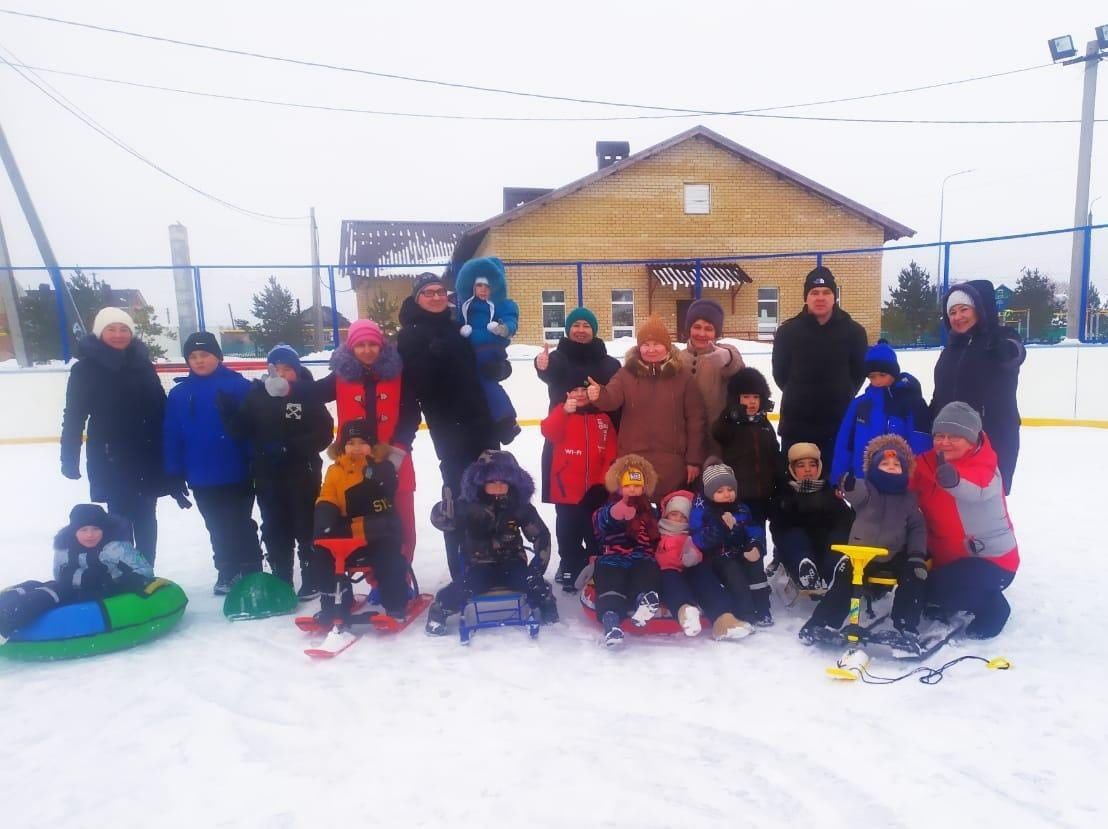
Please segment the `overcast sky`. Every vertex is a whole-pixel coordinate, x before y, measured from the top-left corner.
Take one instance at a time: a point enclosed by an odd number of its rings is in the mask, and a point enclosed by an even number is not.
[[[41,77],[119,138],[175,175],[225,200],[261,213],[300,217],[316,206],[323,261],[337,262],[341,219],[480,221],[500,211],[502,186],[557,187],[592,171],[597,139],[628,140],[634,152],[700,123],[917,230],[916,242],[937,239],[941,180],[949,173],[974,168],[947,185],[943,238],[965,238],[1069,226],[1073,220],[1078,125],[974,126],[850,124],[722,116],[591,122],[475,122],[332,113],[192,97],[43,73]],[[1049,63],[1047,38],[1069,32],[1082,51],[1096,24],[1108,23],[1108,6],[1091,2],[772,3],[708,2],[686,4],[638,2],[482,3],[195,0],[187,3],[0,0],[1,7],[221,46],[412,76],[570,97],[714,110],[779,106],[930,84]],[[6,66],[0,64],[0,117],[60,262],[87,266],[168,264],[167,225],[179,221],[188,226],[194,263],[290,263],[310,261],[307,224],[265,222],[219,206],[144,166],[64,111]],[[0,54],[31,65],[200,91],[335,106],[447,114],[526,116],[604,116],[658,113],[481,93],[281,64],[0,15]],[[916,119],[1076,119],[1080,115],[1082,68],[1053,66],[995,79],[871,100],[786,110],[781,114]],[[1038,265],[1064,281],[1068,276],[1069,244],[1059,238],[960,250],[952,264],[956,276],[988,276],[1013,283],[1020,263]],[[17,266],[42,264],[8,183],[0,179],[0,211],[12,260]],[[207,302],[245,304],[265,274],[221,272],[204,281]],[[1108,221],[1107,123],[1100,125],[1091,186],[1095,214]],[[168,276],[108,277],[119,287],[141,287],[157,305],[168,301]],[[1094,250],[1094,280],[1108,283],[1108,233]],[[307,301],[309,277],[280,274]],[[888,274],[910,257],[886,254]],[[1104,77],[1097,112],[1108,120]],[[935,252],[914,254],[934,272]]]

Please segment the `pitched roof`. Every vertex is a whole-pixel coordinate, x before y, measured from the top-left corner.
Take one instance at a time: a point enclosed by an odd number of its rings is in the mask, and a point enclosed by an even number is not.
[[[735,155],[856,214],[882,227],[884,231],[884,242],[915,234],[914,230],[731,140],[701,124],[604,168],[600,169],[534,200],[499,214],[466,230],[454,255],[454,261],[464,261],[470,257],[487,231],[529,214],[554,201],[691,139],[701,137],[719,146]]]
[[[410,273],[401,268],[378,273],[374,269],[399,265],[441,262],[448,262],[461,235],[474,223],[414,221],[410,222],[343,220],[340,233],[340,265],[348,276],[364,276],[409,277],[428,269],[424,267],[409,269]]]

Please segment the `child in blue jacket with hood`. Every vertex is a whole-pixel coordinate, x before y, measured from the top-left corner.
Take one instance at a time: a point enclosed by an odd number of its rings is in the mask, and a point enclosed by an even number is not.
[[[931,419],[918,379],[906,372],[901,372],[895,351],[883,338],[867,350],[864,368],[870,382],[864,391],[851,403],[844,416],[838,432],[829,480],[837,483],[848,470],[858,479],[864,478],[864,449],[873,438],[887,434],[896,434],[905,439],[914,455],[928,451],[932,444],[930,433]]]
[[[191,488],[211,539],[213,558],[218,575],[214,593],[223,596],[242,574],[260,571],[262,555],[255,521],[252,516],[255,495],[246,442],[232,438],[225,429],[223,413],[231,419],[241,406],[251,383],[240,374],[224,366],[222,352],[216,338],[210,332],[195,332],[186,340],[183,351],[190,370],[188,377],[178,379],[168,396],[163,433],[163,455],[166,474],[183,492],[185,483]]]
[[[475,352],[481,385],[501,444],[508,445],[520,432],[516,412],[506,392],[499,384],[512,374],[506,350],[518,328],[519,309],[517,304],[507,296],[507,284],[503,262],[494,256],[468,260],[459,270],[455,283],[456,295],[460,304],[461,334],[470,340]]]

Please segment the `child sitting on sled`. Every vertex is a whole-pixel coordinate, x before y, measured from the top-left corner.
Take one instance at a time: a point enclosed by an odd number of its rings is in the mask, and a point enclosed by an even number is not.
[[[596,616],[604,628],[604,644],[611,647],[621,644],[625,636],[619,625],[628,615],[636,626],[643,627],[656,615],[660,607],[660,573],[654,551],[660,537],[658,523],[650,499],[657,483],[657,475],[649,461],[639,455],[629,454],[616,459],[606,475],[605,483],[610,495],[609,501],[594,512],[593,525],[601,550],[593,571]]]
[[[469,597],[503,589],[526,594],[529,605],[540,614],[542,623],[558,622],[557,607],[550,585],[542,578],[550,560],[551,541],[550,532],[531,502],[534,491],[534,481],[509,452],[488,450],[467,468],[462,478],[460,497],[454,501],[451,516],[449,504],[441,503],[433,510],[432,523],[441,530],[457,529],[462,535],[461,551],[466,566],[462,583],[455,581],[440,590],[429,610],[425,631],[430,635],[445,635],[447,616],[462,611]],[[533,555],[528,563],[524,540],[532,545]]]
[[[739,620],[733,613],[733,602],[708,563],[704,563],[702,553],[693,542],[689,530],[689,518],[696,496],[690,491],[678,490],[667,495],[660,502],[662,518],[658,521],[660,537],[655,555],[660,569],[661,598],[668,608],[676,608],[677,619],[686,636],[697,636],[701,631],[701,611],[712,620],[712,635],[717,641],[743,638],[754,630],[748,622]]]
[[[503,262],[494,256],[468,260],[459,270],[454,284],[462,323],[460,334],[469,339],[476,354],[480,382],[495,426],[497,440],[504,445],[511,443],[520,432],[516,412],[508,395],[499,383],[511,375],[511,366],[507,358],[507,348],[518,327],[519,310],[517,303],[507,296],[507,282]]]
[[[372,566],[381,603],[387,615],[404,622],[408,600],[408,563],[401,552],[402,530],[394,502],[398,479],[397,472],[406,455],[402,449],[377,442],[372,422],[356,418],[343,424],[338,441],[327,450],[334,462],[327,470],[315,509],[315,540],[345,538],[362,539],[366,544],[346,559],[347,567]],[[313,554],[313,578],[320,591],[321,609],[316,617],[322,628],[331,630],[323,647],[328,650],[338,648],[355,636],[350,630],[354,589],[349,575],[336,573],[332,553],[317,544]]]
[[[764,539],[759,530],[752,527],[750,510],[738,500],[737,483],[734,471],[716,458],[709,458],[702,473],[702,491],[694,503],[690,521],[692,539],[701,551],[717,579],[725,586],[741,623],[762,626],[772,625],[769,597],[769,587],[762,562],[764,557]]]
[[[826,588],[839,557],[830,550],[830,544],[846,543],[853,517],[850,507],[837,492],[822,479],[822,461],[819,446],[811,443],[795,443],[788,450],[788,481],[776,497],[770,519],[775,562],[783,565],[790,579],[803,590],[820,591]]]
[[[140,591],[154,578],[152,567],[130,542],[130,528],[119,519],[110,516],[97,504],[79,504],[71,510],[68,524],[57,532],[54,539],[54,580],[49,582],[27,581],[0,591],[0,643],[50,610],[58,606],[105,598],[122,593]]]
[[[915,459],[906,441],[898,435],[888,434],[875,437],[866,445],[863,458],[864,477],[857,480],[849,470],[842,478],[840,488],[856,513],[849,539],[849,544],[885,548],[889,554],[873,559],[866,569],[867,574],[886,574],[897,579],[891,614],[893,624],[899,635],[894,647],[919,654],[920,648],[917,629],[920,619],[927,575],[926,526],[914,492],[907,490],[915,468]],[[843,555],[836,565],[832,584],[799,634],[802,643],[811,644],[825,631],[835,633],[847,617],[852,590],[852,563]]]

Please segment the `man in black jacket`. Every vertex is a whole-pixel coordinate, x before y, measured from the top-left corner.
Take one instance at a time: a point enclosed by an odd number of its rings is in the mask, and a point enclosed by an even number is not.
[[[838,290],[833,274],[828,268],[819,266],[807,275],[804,285],[805,307],[801,312],[781,325],[775,336],[772,357],[773,378],[783,393],[779,431],[784,454],[796,442],[816,443],[824,457],[832,457],[837,433],[843,415],[866,378],[864,364],[867,341],[865,329],[836,304]]]

